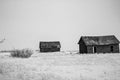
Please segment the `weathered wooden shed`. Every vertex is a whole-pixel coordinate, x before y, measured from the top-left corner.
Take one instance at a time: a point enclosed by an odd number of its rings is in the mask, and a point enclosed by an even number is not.
[[[39,45],[40,51],[41,52],[53,52],[60,51],[61,45],[59,41],[55,41],[45,42],[41,41]]]
[[[79,45],[79,52],[82,53],[119,53],[119,40],[113,35],[109,35],[105,36],[82,36],[79,41],[78,43]]]

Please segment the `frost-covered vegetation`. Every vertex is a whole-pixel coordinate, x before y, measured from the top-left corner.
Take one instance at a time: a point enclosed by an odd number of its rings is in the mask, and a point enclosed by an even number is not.
[[[16,57],[27,58],[30,57],[33,53],[33,51],[29,49],[24,49],[20,50],[16,49],[17,50],[13,50],[11,53],[11,56],[14,57]]]

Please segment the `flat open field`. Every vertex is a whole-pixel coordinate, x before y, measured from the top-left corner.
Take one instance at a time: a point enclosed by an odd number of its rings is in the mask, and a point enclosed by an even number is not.
[[[119,53],[109,54],[79,54],[67,52],[63,52],[47,53],[40,53],[36,52],[29,58],[14,58],[10,56],[10,53],[0,53],[0,80],[120,80],[120,55]]]

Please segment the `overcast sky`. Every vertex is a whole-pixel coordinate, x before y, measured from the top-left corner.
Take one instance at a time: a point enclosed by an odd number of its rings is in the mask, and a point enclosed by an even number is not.
[[[102,35],[115,35],[120,41],[120,0],[0,0],[0,39],[4,38],[5,37],[6,39],[4,43],[0,44],[0,48],[2,49],[6,49],[21,48],[19,49],[26,48],[39,49],[39,41],[59,41],[61,42],[62,50],[78,50],[78,46],[77,42],[78,42],[81,36]]]

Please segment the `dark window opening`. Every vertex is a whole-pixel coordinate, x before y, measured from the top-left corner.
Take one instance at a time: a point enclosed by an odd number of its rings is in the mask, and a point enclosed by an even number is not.
[[[111,48],[111,52],[113,52],[113,46],[109,47]]]

